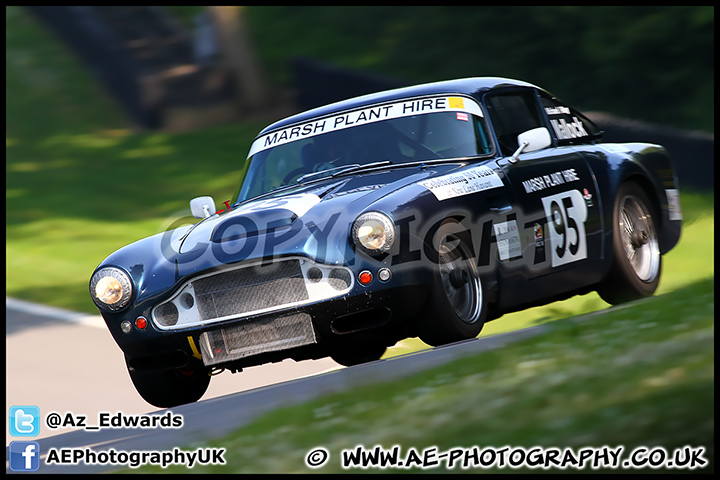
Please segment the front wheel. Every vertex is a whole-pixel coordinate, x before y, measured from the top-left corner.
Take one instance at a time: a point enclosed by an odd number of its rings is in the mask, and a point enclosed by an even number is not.
[[[145,401],[159,408],[168,408],[198,401],[207,390],[210,380],[209,370],[204,368],[185,368],[165,370],[138,371],[128,365],[128,371],[131,379],[137,391]]]
[[[461,233],[459,224],[452,222],[446,222],[439,229],[435,237],[438,240],[435,249],[437,253],[437,261],[434,267],[433,284],[425,314],[421,317],[419,338],[430,346],[437,346],[475,337],[482,331],[487,313],[487,299],[484,291],[483,282],[477,271],[471,251],[463,239],[467,237]]]
[[[362,344],[361,343],[357,345],[345,345],[334,348],[330,356],[336,363],[348,367],[357,365],[377,360],[381,358],[386,351],[386,345],[379,343]]]
[[[659,283],[662,259],[660,250],[655,217],[652,205],[643,189],[635,183],[629,182],[620,186],[615,202],[613,213],[613,264],[609,274],[597,290],[602,299],[613,305],[650,296],[654,293]]]

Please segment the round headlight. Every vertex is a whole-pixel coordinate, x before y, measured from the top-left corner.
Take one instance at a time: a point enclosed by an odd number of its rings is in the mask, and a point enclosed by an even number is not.
[[[395,231],[393,223],[389,217],[379,212],[369,212],[360,215],[355,221],[352,228],[352,234],[355,244],[370,254],[375,254],[387,252],[392,247],[395,237]]]
[[[94,302],[99,308],[110,311],[117,311],[127,306],[132,295],[132,284],[127,274],[123,271],[117,268],[111,267],[107,267],[99,270],[92,276],[90,284],[90,293]]]

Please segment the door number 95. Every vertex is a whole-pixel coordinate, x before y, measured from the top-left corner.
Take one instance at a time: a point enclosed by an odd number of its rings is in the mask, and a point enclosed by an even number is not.
[[[585,224],[588,214],[587,206],[579,190],[572,190],[566,192],[542,198],[543,205],[546,216],[551,246],[551,266],[555,267],[587,258],[587,250]]]

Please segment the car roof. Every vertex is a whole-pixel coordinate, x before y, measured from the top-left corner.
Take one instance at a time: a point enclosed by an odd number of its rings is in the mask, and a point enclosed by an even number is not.
[[[539,89],[539,87],[523,81],[498,77],[475,77],[429,83],[378,92],[344,100],[309,110],[278,121],[270,125],[261,131],[258,136],[263,135],[271,131],[307,121],[314,118],[330,115],[347,110],[351,110],[372,104],[376,104],[394,101],[405,98],[445,94],[451,94],[480,95],[492,89],[515,87],[528,87]]]

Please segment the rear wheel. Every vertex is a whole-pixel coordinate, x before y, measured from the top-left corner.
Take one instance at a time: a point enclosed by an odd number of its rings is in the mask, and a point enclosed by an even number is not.
[[[135,388],[145,401],[159,408],[168,408],[198,401],[207,390],[210,380],[209,370],[205,368],[185,368],[166,370],[138,371],[128,365],[128,371]]]
[[[483,328],[487,312],[487,303],[482,280],[477,272],[471,250],[463,239],[465,236],[459,231],[459,224],[452,222],[445,222],[439,229],[435,237],[437,241],[435,251],[438,255],[434,271],[432,288],[425,314],[421,317],[419,337],[422,341],[432,346],[436,346],[476,337]]]
[[[654,209],[647,195],[639,185],[633,182],[627,182],[620,187],[615,201],[613,215],[613,250],[614,258],[610,273],[597,290],[602,299],[611,304],[617,304],[653,295],[659,283],[662,259],[660,252]]]

